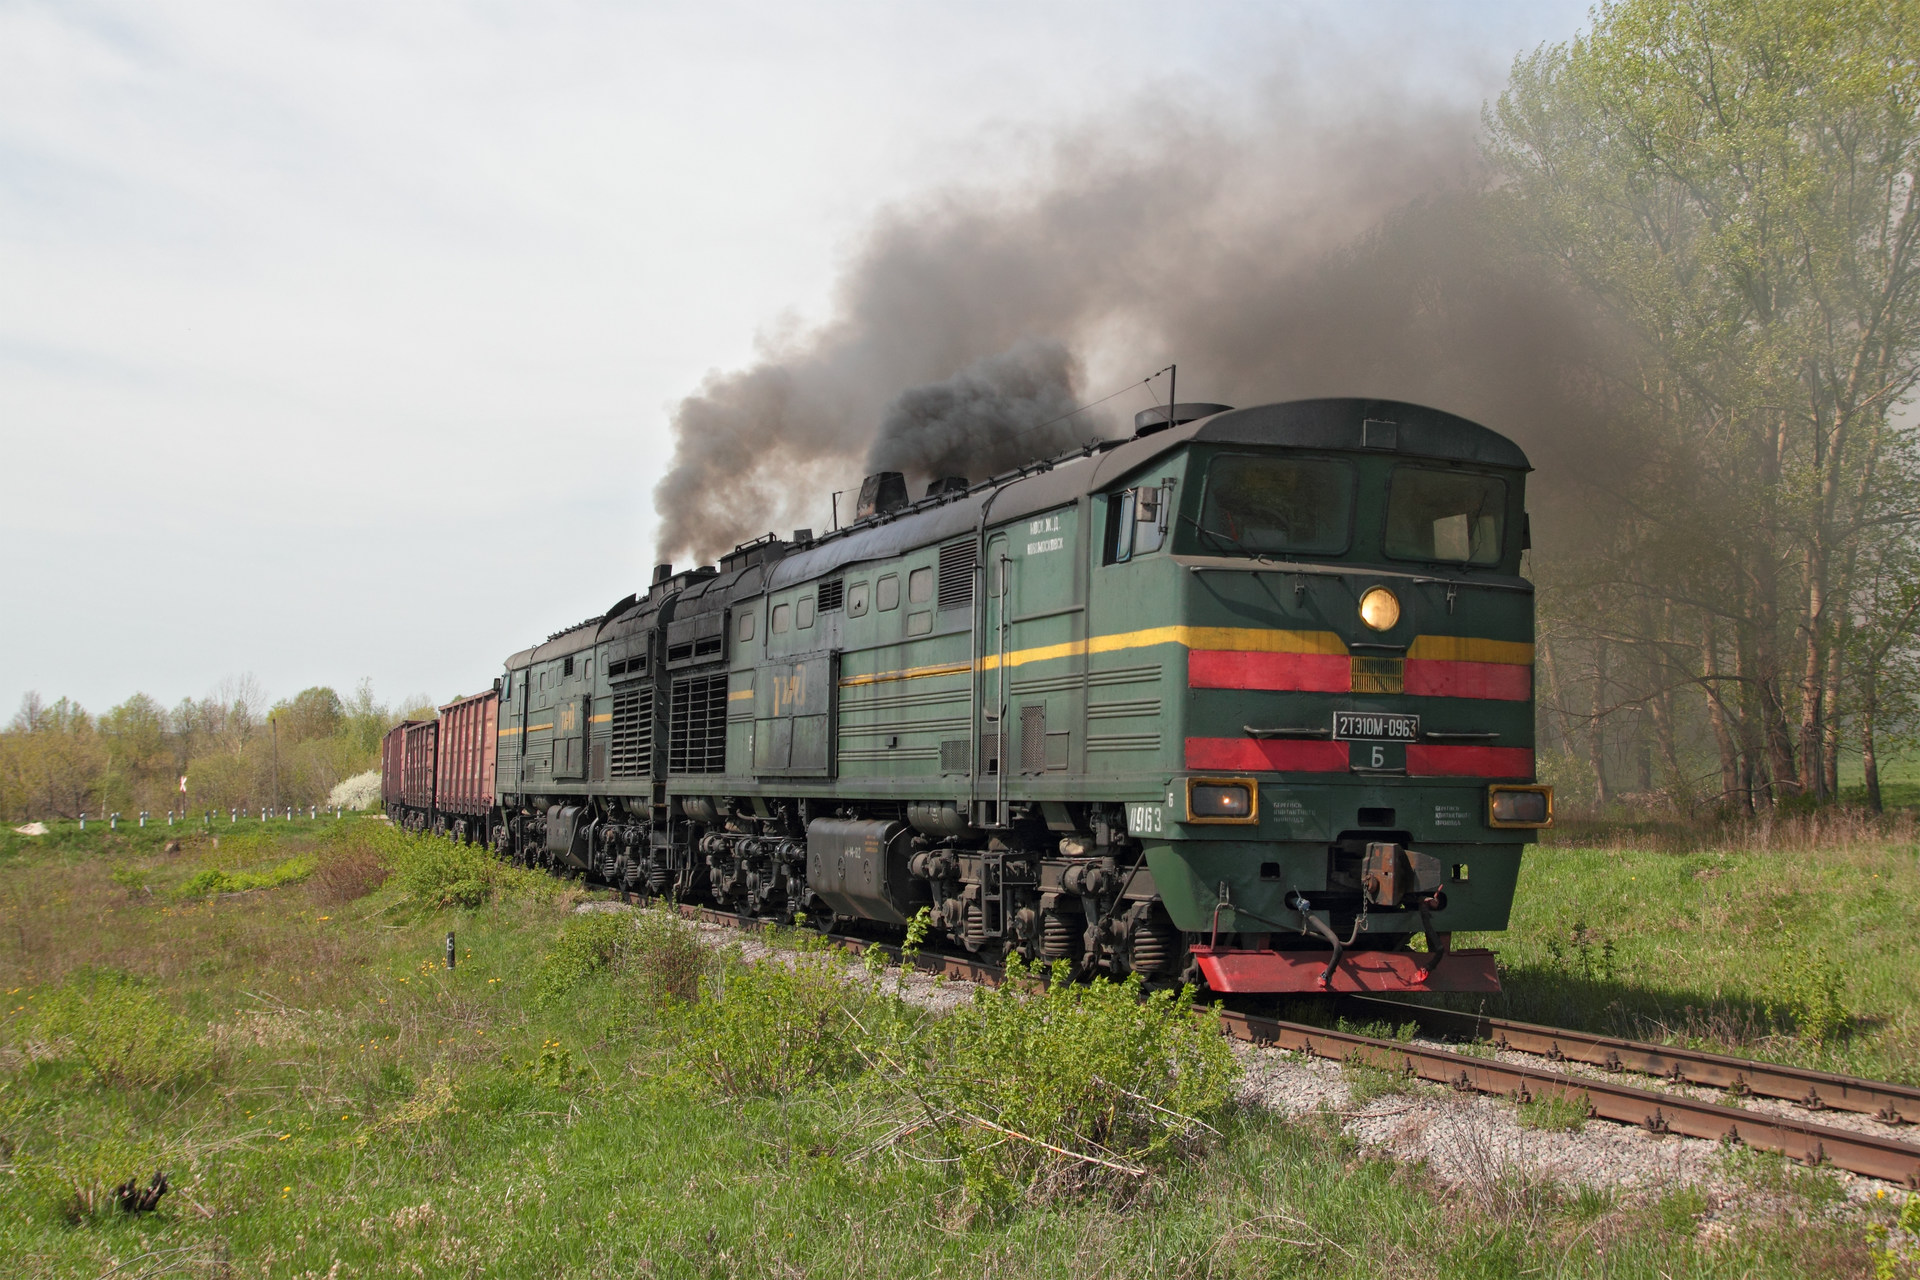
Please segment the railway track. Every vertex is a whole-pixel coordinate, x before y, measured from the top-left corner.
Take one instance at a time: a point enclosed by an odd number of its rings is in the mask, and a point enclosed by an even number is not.
[[[1223,1009],[1218,1014],[1223,1032],[1245,1042],[1388,1070],[1462,1090],[1516,1099],[1558,1097],[1585,1104],[1591,1116],[1664,1133],[1735,1143],[1920,1189],[1920,1145],[1887,1135],[1826,1125],[1798,1116],[1764,1113],[1672,1092],[1458,1052],[1436,1045],[1409,1043],[1269,1017],[1245,1010]],[[1398,1018],[1436,1034],[1622,1071],[1638,1071],[1673,1081],[1793,1101],[1812,1110],[1831,1108],[1864,1113],[1889,1122],[1920,1120],[1920,1091],[1901,1085],[1369,998],[1348,998],[1348,1005],[1377,1018]],[[991,985],[1002,981],[1003,969],[970,956],[921,950],[903,958],[900,946],[834,933],[830,940],[855,952],[877,944],[892,957],[922,970]],[[677,909],[688,918],[729,927],[756,929],[764,922],[703,907],[682,905]]]
[[[1489,1041],[1498,1048],[1597,1066],[1610,1071],[1630,1071],[1682,1083],[1723,1089],[1737,1096],[1751,1095],[1787,1101],[1816,1112],[1831,1109],[1867,1114],[1886,1124],[1920,1124],[1920,1088],[1682,1048],[1598,1035],[1416,1005],[1389,999],[1357,998],[1344,1006],[1371,1018],[1388,1017],[1414,1022],[1427,1034],[1468,1042]]]

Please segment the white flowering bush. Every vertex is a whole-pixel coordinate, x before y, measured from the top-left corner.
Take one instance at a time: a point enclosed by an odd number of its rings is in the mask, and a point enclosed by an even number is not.
[[[334,787],[328,796],[327,807],[351,810],[369,810],[381,800],[381,773],[377,768],[349,777]]]

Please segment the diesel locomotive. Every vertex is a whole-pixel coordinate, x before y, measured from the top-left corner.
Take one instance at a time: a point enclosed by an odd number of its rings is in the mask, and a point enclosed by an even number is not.
[[[1139,414],[1136,433],[982,481],[939,479],[914,500],[896,472],[868,477],[848,527],[742,544],[710,567],[656,569],[648,588],[510,658],[491,689],[390,734],[385,756],[387,810],[400,823],[490,845],[504,858],[749,915],[898,932],[917,916],[964,949],[1201,985],[1218,992],[1494,990],[1492,954],[1449,948],[1453,932],[1505,929],[1524,847],[1553,819],[1551,789],[1534,783],[1533,587],[1521,576],[1528,458],[1505,436],[1440,410],[1387,400],[1323,399],[1245,408],[1182,403]]]

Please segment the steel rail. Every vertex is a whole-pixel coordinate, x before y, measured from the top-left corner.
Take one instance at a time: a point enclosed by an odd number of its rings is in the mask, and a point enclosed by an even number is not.
[[[1599,1066],[1610,1071],[1633,1071],[1687,1083],[1789,1101],[1813,1110],[1832,1109],[1868,1114],[1886,1123],[1920,1123],[1920,1088],[1680,1047],[1660,1045],[1406,1003],[1397,1000],[1359,996],[1346,1003],[1375,1017],[1390,1016],[1414,1021],[1423,1031],[1465,1041],[1489,1041],[1499,1048],[1539,1055],[1554,1061],[1570,1061]]]
[[[1223,1033],[1243,1041],[1396,1072],[1466,1091],[1524,1100],[1554,1096],[1585,1105],[1590,1116],[1638,1126],[1644,1130],[1747,1145],[1813,1165],[1827,1162],[1841,1169],[1920,1189],[1920,1147],[1891,1137],[1828,1126],[1795,1117],[1749,1112],[1738,1107],[1525,1065],[1480,1058],[1441,1048],[1378,1038],[1222,1008],[1213,1011]],[[993,985],[1005,979],[1002,968],[967,956],[923,951],[907,953],[899,945],[842,934],[822,934],[831,944],[856,953],[876,945],[892,958],[922,970]],[[743,929],[764,927],[764,920],[681,903],[676,910],[689,919]],[[1413,1012],[1417,1007],[1382,1001],[1375,1003]]]
[[[1546,1096],[1585,1102],[1589,1115],[1635,1125],[1654,1133],[1672,1133],[1718,1141],[1736,1141],[1761,1150],[1774,1151],[1809,1164],[1827,1162],[1847,1170],[1920,1189],[1920,1146],[1884,1136],[1822,1125],[1792,1117],[1750,1112],[1736,1107],[1533,1067],[1468,1056],[1443,1049],[1414,1045],[1224,1010],[1220,1015],[1224,1030],[1239,1039],[1400,1072],[1463,1090],[1507,1096],[1519,1101]]]

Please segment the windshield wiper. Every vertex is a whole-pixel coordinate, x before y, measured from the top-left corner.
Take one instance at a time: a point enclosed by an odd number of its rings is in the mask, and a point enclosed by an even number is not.
[[[1266,554],[1249,548],[1231,535],[1208,529],[1192,516],[1183,513],[1181,518],[1191,524],[1200,535],[1213,539],[1218,543],[1230,544],[1246,557],[1262,563],[1275,563]]]

